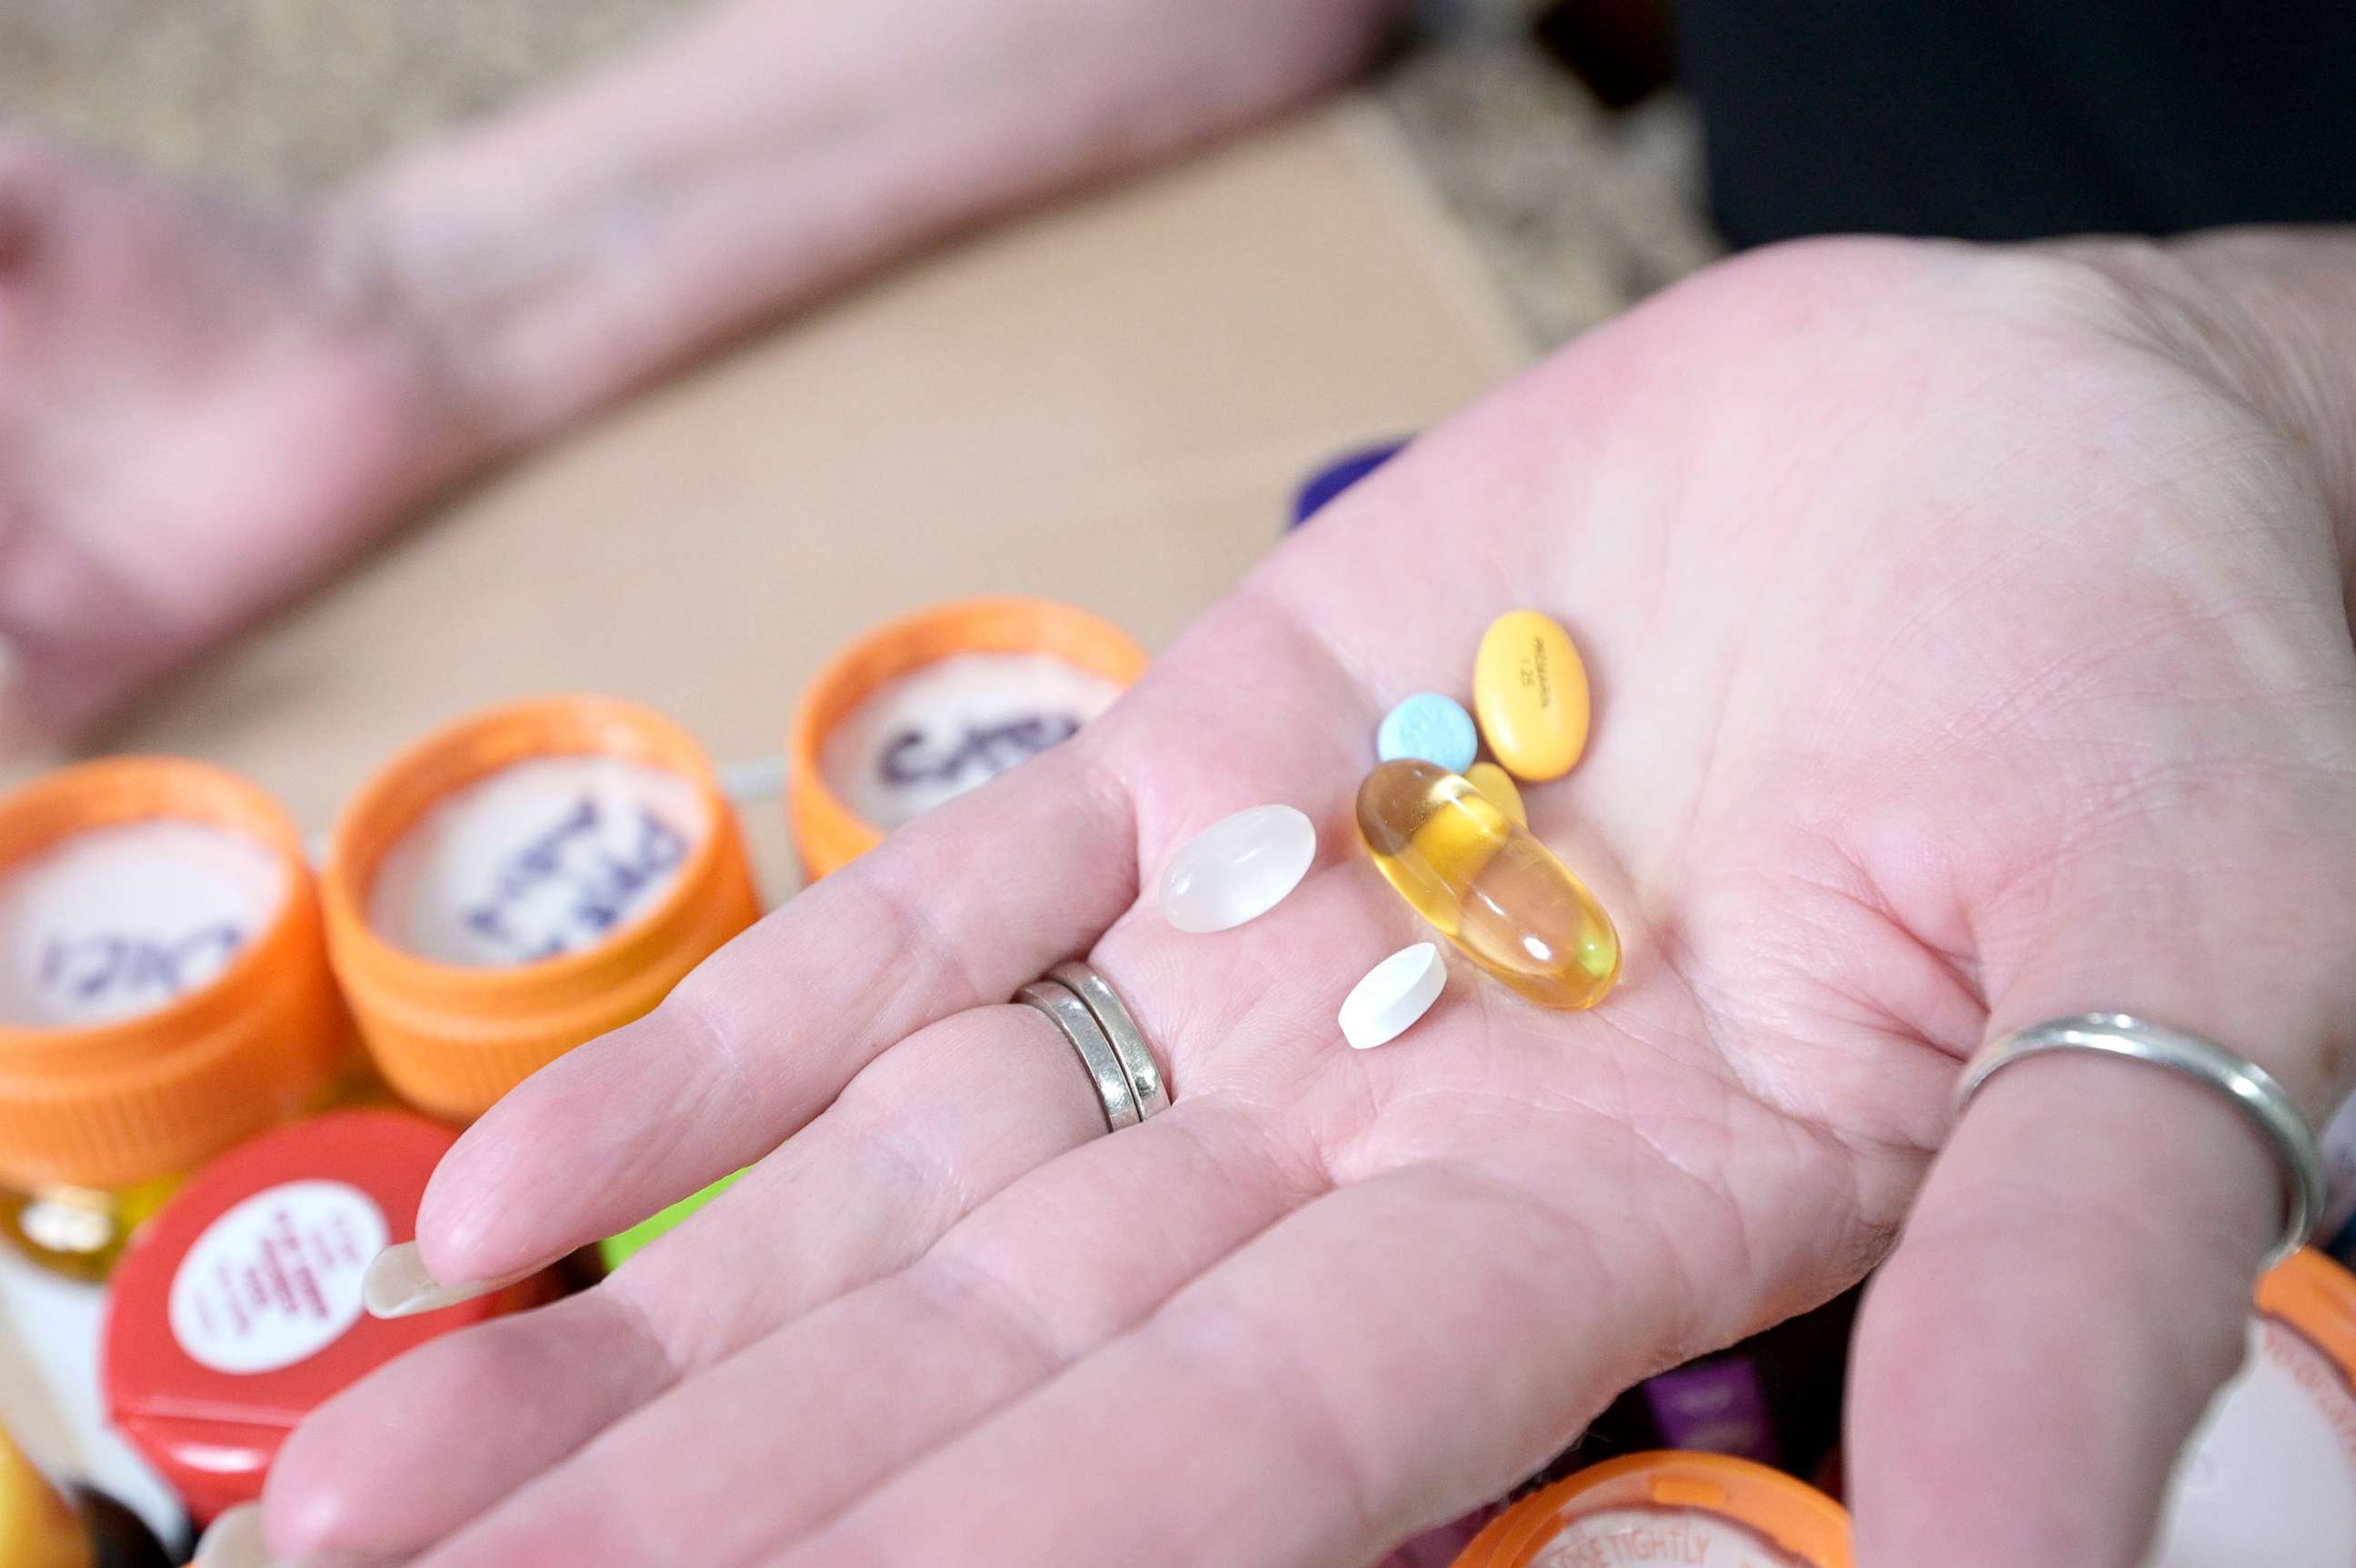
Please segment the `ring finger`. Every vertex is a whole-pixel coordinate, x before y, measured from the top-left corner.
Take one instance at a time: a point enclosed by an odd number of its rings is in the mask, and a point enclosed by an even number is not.
[[[434,1341],[386,1374],[355,1386],[299,1429],[275,1465],[271,1487],[272,1538],[284,1550],[404,1553],[426,1548],[665,1391],[781,1326],[913,1261],[969,1212],[1028,1171],[1105,1132],[1104,1112],[1067,1040],[1031,1007],[991,1007],[953,1015],[922,1031],[860,1072],[831,1107],[708,1207],[589,1294]],[[509,1415],[494,1429],[440,1420],[441,1412],[486,1397]],[[926,1114],[945,1094],[956,1095],[958,1115]],[[747,1236],[764,1239],[748,1258]]]

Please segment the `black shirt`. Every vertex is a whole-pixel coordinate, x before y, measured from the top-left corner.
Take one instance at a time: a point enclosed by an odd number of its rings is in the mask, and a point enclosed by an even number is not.
[[[2233,222],[2356,220],[2356,0],[1676,0],[1681,75],[1702,106],[1714,212],[1738,245],[1825,231],[1875,231],[2004,240],[2085,231],[2171,232]]]

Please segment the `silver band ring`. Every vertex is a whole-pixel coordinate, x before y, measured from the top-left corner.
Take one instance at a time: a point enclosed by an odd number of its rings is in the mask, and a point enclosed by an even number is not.
[[[1141,1119],[1138,1101],[1130,1086],[1128,1074],[1094,1015],[1076,993],[1060,983],[1042,980],[1024,984],[1015,998],[1046,1015],[1059,1028],[1079,1056],[1095,1088],[1109,1132],[1135,1125]]]
[[[1131,1014],[1108,983],[1085,962],[1070,961],[1055,966],[1046,977],[1071,989],[1090,1010],[1125,1069],[1137,1101],[1141,1121],[1168,1109],[1171,1101],[1165,1080],[1148,1043]]]
[[[2060,1050],[2088,1050],[2117,1056],[2167,1069],[2224,1094],[2276,1146],[2283,1167],[2286,1205],[2285,1230],[2265,1263],[2269,1270],[2297,1251],[2309,1240],[2326,1199],[2326,1176],[2316,1136],[2282,1086],[2264,1068],[2207,1040],[2119,1014],[2088,1014],[2053,1019],[2003,1036],[1975,1056],[1958,1083],[1954,1110],[1959,1117],[1981,1087],[2003,1068],[2029,1057]]]

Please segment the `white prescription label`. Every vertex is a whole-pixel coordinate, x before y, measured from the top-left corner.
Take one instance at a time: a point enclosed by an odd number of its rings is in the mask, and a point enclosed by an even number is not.
[[[1750,1529],[1723,1517],[1691,1509],[1626,1507],[1602,1510],[1573,1520],[1531,1561],[1533,1568],[1639,1568],[1643,1565],[1677,1565],[1681,1568],[1806,1568],[1800,1561]]]
[[[617,757],[582,756],[535,758],[501,768],[437,801],[385,854],[369,893],[369,918],[377,933],[407,950],[434,961],[474,967],[522,965],[595,947],[654,907],[674,884],[690,855],[709,830],[701,797],[691,781],[659,768]]]
[[[2243,1372],[2215,1401],[2175,1472],[2152,1568],[2346,1568],[2356,1563],[2356,1391],[2343,1369],[2294,1326],[2263,1316],[2252,1324],[2252,1354]]]
[[[13,867],[0,882],[0,1014],[9,1024],[87,1026],[151,1011],[212,982],[276,915],[287,894],[282,864],[265,846],[230,828],[197,822],[157,818],[79,832]]]
[[[390,1240],[385,1217],[369,1195],[344,1182],[306,1180],[280,1185],[245,1198],[209,1225],[182,1260],[170,1286],[167,1318],[176,1341],[191,1359],[216,1371],[244,1376],[273,1371],[302,1361],[329,1346],[359,1320],[363,1307],[362,1285],[367,1266]]]
[[[1072,736],[1108,709],[1120,693],[1117,684],[1049,654],[968,653],[943,659],[886,683],[870,694],[827,736],[819,763],[829,788],[858,818],[886,832]]]

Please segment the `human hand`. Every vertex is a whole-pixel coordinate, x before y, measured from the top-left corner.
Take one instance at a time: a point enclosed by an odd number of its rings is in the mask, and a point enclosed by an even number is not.
[[[359,247],[328,224],[199,196],[27,136],[0,134],[0,641],[8,655],[0,693],[0,752],[72,734],[112,713],[151,680],[315,581],[483,454],[423,340]]]
[[[2280,1219],[2273,1156],[2229,1108],[2189,1083],[2112,1061],[2044,1058],[1995,1079],[1951,1138],[1946,1107],[1961,1059],[1993,1034],[2061,1014],[2119,1008],[2208,1035],[2267,1066],[2315,1118],[2350,1079],[2356,708],[2335,466],[2307,377],[2282,374],[2162,258],[2115,268],[1948,247],[1846,242],[1772,252],[1720,268],[1603,329],[1422,441],[1294,539],[1082,736],[903,831],[717,954],[649,1018],[569,1054],[495,1107],[442,1165],[419,1222],[424,1256],[442,1279],[487,1278],[560,1253],[755,1159],[732,1191],[590,1294],[441,1339],[331,1402],[286,1444],[267,1497],[276,1550],[412,1558],[429,1568],[555,1562],[1331,1564],[1349,1568],[1527,1474],[1630,1381],[1828,1298],[1897,1248],[1862,1326],[1849,1457],[1866,1568],[2126,1568],[2141,1553],[2168,1465],[2240,1348],[2253,1270]],[[1350,806],[1383,709],[1415,689],[1462,687],[1484,623],[1525,605],[1566,620],[1595,676],[1597,725],[1580,769],[1527,793],[1534,825],[1613,910],[1628,956],[1620,990],[1589,1014],[1540,1012],[1461,962],[1429,1017],[1379,1051],[1343,1049],[1333,1013],[1361,972],[1424,930],[1355,847]],[[1269,800],[1301,805],[1322,832],[1312,875],[1259,921],[1211,937],[1173,931],[1150,892],[1174,850],[1227,811]],[[1109,1138],[1071,1050],[1014,988],[1076,953],[1111,979],[1166,1060],[1173,1108]]]

